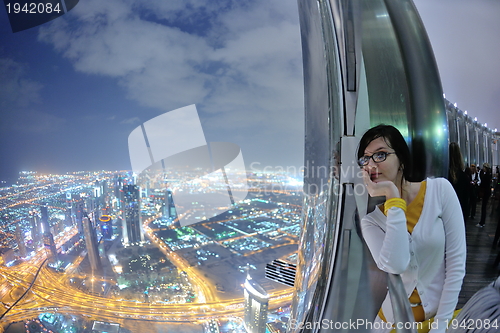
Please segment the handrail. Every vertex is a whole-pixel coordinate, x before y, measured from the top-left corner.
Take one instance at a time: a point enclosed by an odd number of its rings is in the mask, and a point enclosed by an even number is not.
[[[415,325],[404,325],[407,323],[414,323],[415,321],[414,317],[402,280],[401,276],[397,274],[388,274],[388,282],[389,293],[391,301],[395,322],[396,328],[396,333],[416,333]],[[398,323],[402,323],[402,325],[398,325]]]

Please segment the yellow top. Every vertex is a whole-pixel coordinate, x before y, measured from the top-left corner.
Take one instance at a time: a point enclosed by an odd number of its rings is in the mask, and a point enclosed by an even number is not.
[[[426,181],[422,181],[421,185],[418,193],[414,200],[408,205],[406,210],[407,228],[409,233],[411,234],[420,217],[423,208],[424,200],[426,189]],[[425,313],[421,304],[417,306],[411,307],[416,321],[421,322],[425,320]],[[415,288],[409,298],[410,304],[417,304],[422,303],[418,293],[417,289]],[[378,313],[380,318],[386,321],[386,319],[383,313],[381,308]],[[384,212],[385,212],[383,203],[379,208]]]

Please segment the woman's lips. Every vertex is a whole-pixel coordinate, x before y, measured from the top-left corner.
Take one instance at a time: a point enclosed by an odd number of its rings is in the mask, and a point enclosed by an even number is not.
[[[372,181],[378,178],[380,175],[379,173],[373,173],[369,175],[371,176],[370,177]]]

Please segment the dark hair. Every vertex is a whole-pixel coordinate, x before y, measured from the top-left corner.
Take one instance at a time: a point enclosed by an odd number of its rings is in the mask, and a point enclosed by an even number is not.
[[[456,184],[457,183],[460,172],[464,169],[464,165],[462,156],[459,145],[455,142],[451,142],[449,146],[449,179],[452,184]]]
[[[390,125],[380,124],[368,130],[362,137],[359,143],[357,155],[358,159],[363,156],[366,148],[372,141],[378,138],[383,138],[387,145],[394,150],[400,162],[400,167],[402,167],[403,173],[403,179],[410,180],[412,175],[411,162],[411,155],[407,143],[397,128]]]

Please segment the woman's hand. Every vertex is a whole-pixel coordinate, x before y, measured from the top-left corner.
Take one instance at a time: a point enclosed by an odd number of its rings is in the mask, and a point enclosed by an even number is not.
[[[399,192],[395,184],[391,181],[385,181],[375,182],[371,180],[370,174],[369,170],[363,170],[363,179],[367,189],[370,196],[384,196],[388,199],[395,198],[400,198]]]

